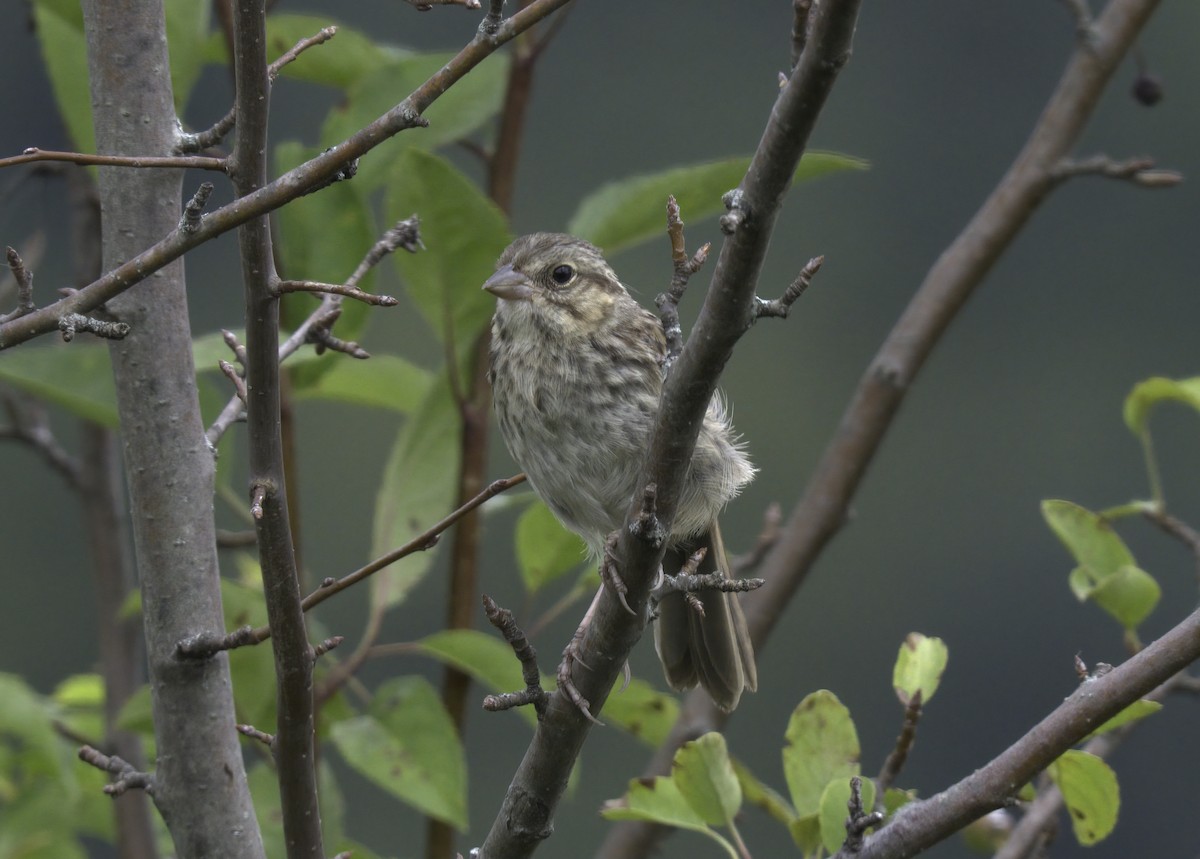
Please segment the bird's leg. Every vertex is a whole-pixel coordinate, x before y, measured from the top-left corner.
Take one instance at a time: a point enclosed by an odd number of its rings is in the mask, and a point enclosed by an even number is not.
[[[631,615],[636,614],[629,605],[626,598],[628,589],[617,569],[616,550],[619,537],[619,531],[613,531],[606,540],[599,568],[599,572],[602,582],[610,588],[624,609]]]

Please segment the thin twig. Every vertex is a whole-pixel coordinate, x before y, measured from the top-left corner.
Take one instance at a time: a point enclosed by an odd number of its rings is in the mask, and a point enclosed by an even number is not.
[[[780,298],[770,300],[766,300],[756,296],[755,301],[755,318],[774,317],[786,319],[793,304],[807,289],[824,262],[824,256],[819,256],[809,260],[795,279],[788,287]]]
[[[1146,157],[1139,157],[1118,161],[1103,155],[1098,155],[1083,159],[1063,158],[1051,171],[1053,178],[1059,181],[1081,176],[1099,176],[1105,178],[1127,181],[1144,188],[1154,189],[1175,187],[1183,182],[1183,175],[1177,171],[1161,169],[1154,169],[1154,159]]]
[[[664,361],[664,372],[669,369],[683,348],[683,336],[678,311],[678,305],[684,295],[690,278],[705,264],[712,245],[706,242],[690,258],[687,253],[680,208],[674,196],[668,196],[666,208],[667,216],[667,231],[670,243],[673,273],[668,290],[658,295],[655,300],[667,345],[666,357]]]
[[[32,285],[33,275],[26,268],[18,252],[13,247],[6,247],[6,254],[7,261],[15,281],[17,300],[15,309],[8,314],[0,315],[0,323],[9,321],[37,309],[33,299]]]
[[[532,646],[509,610],[499,607],[486,593],[482,598],[486,616],[491,624],[500,631],[505,640],[512,648],[522,668],[522,677],[526,688],[520,691],[486,696],[483,702],[484,709],[494,712],[532,704],[539,718],[543,717],[550,695],[541,686],[536,649]]]
[[[104,793],[114,797],[119,796],[131,789],[142,789],[152,796],[154,792],[154,775],[136,770],[133,766],[119,757],[106,755],[86,744],[79,749],[78,756],[81,760],[93,766],[116,776],[115,780],[104,787]]]
[[[922,713],[922,693],[919,688],[912,696],[905,708],[901,731],[876,780],[877,787],[882,800],[882,793],[895,782],[905,763],[915,741],[917,727]]]
[[[390,307],[398,304],[398,300],[393,296],[368,293],[356,287],[343,284],[333,284],[315,281],[299,280],[282,280],[275,286],[278,294],[302,292],[328,294],[352,298],[368,305]]]
[[[20,155],[0,159],[0,169],[21,164],[35,162],[65,162],[86,166],[115,166],[141,169],[150,168],[180,169],[185,168],[207,170],[224,173],[228,171],[225,159],[190,155],[164,156],[120,156],[45,150],[34,147],[26,148]]]

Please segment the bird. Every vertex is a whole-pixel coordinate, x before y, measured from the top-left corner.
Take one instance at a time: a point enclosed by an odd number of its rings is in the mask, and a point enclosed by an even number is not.
[[[541,232],[519,237],[499,256],[495,271],[482,286],[497,299],[491,330],[489,379],[499,428],[508,449],[536,493],[565,527],[579,535],[604,571],[606,541],[622,524],[634,498],[643,492],[639,479],[663,390],[668,347],[660,320],[632,297],[597,247],[571,235]],[[692,595],[670,591],[659,602],[654,642],[669,686],[679,692],[701,685],[719,708],[729,712],[737,706],[744,690],[757,689],[757,670],[745,618],[736,594],[707,588]],[[662,575],[676,575],[699,548],[706,551],[695,572],[730,574],[718,523],[720,510],[752,479],[755,470],[734,431],[722,398],[715,394],[706,412],[667,540]]]

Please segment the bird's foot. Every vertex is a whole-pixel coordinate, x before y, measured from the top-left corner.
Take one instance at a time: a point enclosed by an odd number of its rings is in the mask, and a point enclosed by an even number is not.
[[[619,532],[614,531],[606,540],[599,569],[599,573],[603,583],[610,589],[627,612],[632,615],[636,614],[629,605],[626,596],[628,589],[618,570],[616,555],[616,549],[619,538]]]
[[[589,701],[580,693],[571,676],[573,666],[577,662],[585,668],[589,668],[579,656],[579,644],[582,639],[586,624],[586,620],[576,631],[563,652],[556,676],[559,689],[580,711],[588,720],[597,725],[604,725],[591,713]]]

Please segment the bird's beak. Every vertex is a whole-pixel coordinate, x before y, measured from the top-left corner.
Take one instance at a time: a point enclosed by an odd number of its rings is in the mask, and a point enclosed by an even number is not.
[[[483,285],[483,289],[500,298],[512,301],[526,300],[530,299],[533,293],[533,288],[526,276],[514,270],[511,265],[506,265],[497,270]]]

